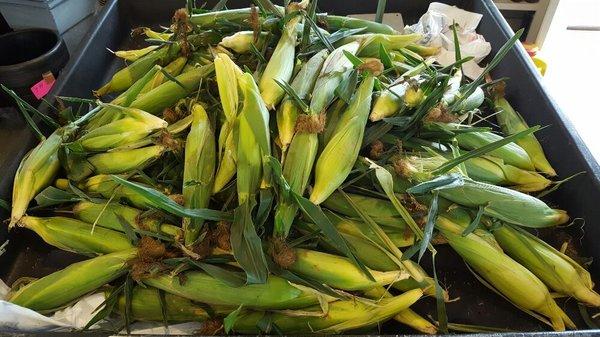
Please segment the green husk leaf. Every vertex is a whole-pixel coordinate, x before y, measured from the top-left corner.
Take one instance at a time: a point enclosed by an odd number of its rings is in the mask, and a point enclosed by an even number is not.
[[[296,92],[288,83],[281,81],[277,79],[273,79],[285,92],[292,100],[296,105],[299,109],[301,109],[304,113],[308,113],[310,109],[308,105],[302,100]]]
[[[252,210],[256,203],[251,197],[234,211],[234,220],[231,226],[231,236],[230,241],[235,258],[246,273],[247,283],[253,284],[266,282],[268,274],[267,264],[260,237],[258,236],[251,216]]]
[[[46,207],[60,204],[65,203],[77,202],[82,200],[82,198],[73,193],[68,192],[57,188],[53,186],[49,186],[41,191],[34,199],[39,207]]]
[[[231,331],[244,305],[240,305],[237,309],[228,314],[223,320],[224,329],[227,334]]]
[[[387,1],[388,0],[378,0],[378,3],[375,18],[375,22],[380,23],[382,23],[384,14],[385,14],[385,9]]]
[[[479,225],[481,220],[482,215],[483,215],[485,210],[485,206],[479,206],[477,213],[475,217],[471,223],[469,225],[463,232],[461,235],[464,237],[468,235],[474,231]]]
[[[240,287],[246,284],[246,279],[243,273],[228,270],[215,265],[194,260],[190,259],[189,262],[201,269],[211,276],[233,287]]]
[[[348,104],[350,104],[351,99],[353,95],[356,90],[356,87],[358,83],[358,71],[352,70],[349,76],[345,79],[342,82],[335,90],[336,95],[341,99]]]
[[[362,64],[363,62],[362,60],[353,54],[345,50],[343,52],[347,59],[352,63],[354,67],[356,67]]]
[[[424,232],[424,236],[420,243],[418,259],[419,263],[423,256],[430,242],[433,232],[437,216],[438,208],[438,193],[434,191],[432,200],[429,209],[427,217],[427,221],[423,231]]]
[[[111,175],[111,178],[116,182],[130,189],[140,196],[145,198],[148,203],[155,207],[172,214],[182,217],[186,217],[217,221],[225,220],[228,221],[234,220],[229,212],[225,212],[208,209],[188,209],[178,204],[167,196],[154,189],[132,182],[126,180],[116,175]]]

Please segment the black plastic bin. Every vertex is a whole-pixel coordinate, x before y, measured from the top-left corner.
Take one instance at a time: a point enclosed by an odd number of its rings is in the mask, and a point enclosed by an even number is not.
[[[585,236],[578,225],[566,229],[578,244],[581,238],[581,255],[600,259],[600,247],[594,241],[600,237],[600,208],[596,204],[600,198],[600,168],[568,120],[544,90],[537,71],[521,46],[512,49],[494,72],[493,77],[510,77],[507,94],[510,101],[524,116],[530,125],[549,125],[538,134],[550,160],[562,178],[581,172],[585,172],[545,198],[547,202],[567,210],[572,217],[585,219]],[[130,46],[130,30],[138,26],[156,27],[167,24],[174,9],[185,6],[184,0],[121,0],[109,1],[94,27],[83,41],[81,49],[71,60],[50,96],[57,95],[90,97],[91,91],[104,84],[122,63],[104,49],[118,50]],[[582,330],[573,332],[555,333],[550,332],[534,333],[534,331],[549,331],[548,327],[522,312],[478,282],[465,267],[461,259],[447,247],[441,247],[436,263],[440,280],[449,290],[452,297],[461,300],[446,304],[450,322],[498,327],[531,335],[583,336],[600,334],[600,330],[589,330],[580,317],[575,301],[560,302]],[[7,253],[0,257],[0,278],[9,284],[21,276],[40,277],[82,258],[48,246],[28,231],[16,229],[10,236],[11,241]],[[494,53],[513,33],[491,0],[442,1],[484,15],[478,30],[492,44]],[[12,178],[19,161],[27,150],[27,144],[33,144],[34,138],[29,132],[6,146],[11,134],[0,126],[0,170],[4,177],[0,182],[0,197],[10,201]],[[332,1],[319,1],[320,10],[341,15],[356,13],[374,13],[378,1],[354,0]],[[412,0],[392,0],[387,3],[387,12],[401,12],[407,25],[413,23],[426,11],[430,1]],[[395,335],[415,333],[392,322],[382,326],[379,333]],[[435,305],[432,300],[419,301],[416,310],[423,314],[435,316]],[[600,264],[596,263],[590,268],[593,278],[600,281]],[[0,243],[7,239],[6,226],[0,226]],[[247,5],[248,1],[230,0],[228,6]],[[502,333],[493,335],[512,336],[523,335],[519,333]],[[52,334],[41,333],[32,335],[47,336]],[[431,263],[426,261],[422,264],[427,268]],[[9,334],[6,336],[22,336],[23,334]]]

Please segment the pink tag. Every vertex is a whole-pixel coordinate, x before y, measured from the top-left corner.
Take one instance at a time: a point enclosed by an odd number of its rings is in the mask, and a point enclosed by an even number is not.
[[[50,79],[52,80],[44,79],[43,79],[31,87],[31,90],[34,95],[38,100],[42,98],[46,95],[47,95],[53,86],[55,82],[54,78]]]

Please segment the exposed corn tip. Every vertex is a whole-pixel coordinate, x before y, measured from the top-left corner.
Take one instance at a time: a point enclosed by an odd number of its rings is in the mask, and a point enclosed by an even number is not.
[[[134,248],[97,257],[73,264],[63,269],[35,281],[19,289],[8,298],[9,302],[43,313],[53,311],[70,302],[110,282],[119,277],[126,271],[129,261],[137,256],[138,250]]]
[[[436,226],[452,247],[476,272],[513,303],[520,308],[532,311],[547,317],[555,330],[561,331],[568,327],[575,327],[571,321],[555,302],[547,288],[534,274],[492,245],[486,240],[474,233],[463,236],[464,227],[453,222],[451,218],[444,215],[439,215],[436,222]]]
[[[296,334],[307,333],[336,334],[355,329],[374,326],[380,322],[390,319],[416,302],[423,295],[421,290],[415,289],[398,296],[382,299],[376,302],[363,299],[338,300],[329,304],[327,312],[323,313],[323,309],[319,306],[308,307],[301,311],[310,312],[314,314],[294,315],[293,312],[287,313],[272,313],[272,321],[283,333]],[[239,316],[234,325],[234,330],[239,333],[260,333],[257,323],[265,314],[260,312],[249,312]]]
[[[193,120],[190,131],[187,137],[185,149],[185,157],[183,177],[183,190],[184,206],[190,208],[205,208],[208,206],[213,189],[213,182],[216,163],[216,145],[215,138],[210,121],[206,112],[200,104],[195,104],[192,108],[192,112]],[[186,246],[194,243],[198,237],[203,223],[201,219],[186,219],[184,221],[184,238]]]
[[[130,242],[124,234],[113,230],[100,227],[94,229],[92,224],[70,218],[62,217],[51,217],[45,218],[26,216],[19,222],[20,226],[27,228],[35,232],[46,242],[58,248],[80,254],[91,255],[100,255],[125,250],[133,247]]]
[[[572,259],[531,234],[519,229],[513,228],[507,225],[504,225],[493,229],[492,233],[504,251],[510,256],[526,267],[554,291],[576,298],[579,301],[588,305],[596,307],[600,306],[600,295],[593,290],[594,285],[591,279],[590,273]]]
[[[11,214],[9,228],[13,228],[23,216],[31,200],[43,189],[51,184],[60,168],[60,163],[58,157],[58,151],[62,143],[63,134],[66,130],[61,128],[57,130],[47,138],[42,141],[33,149],[26,156],[21,162],[14,177]]]
[[[285,94],[284,90],[276,83],[276,80],[282,82],[290,82],[293,73],[295,61],[295,52],[297,36],[296,25],[302,20],[302,15],[299,14],[288,20],[284,27],[279,41],[261,76],[259,83],[260,94],[269,110],[273,110],[281,100]]]
[[[230,49],[239,54],[244,54],[250,52],[252,43],[256,48],[260,50],[263,46],[266,40],[268,33],[263,31],[259,32],[257,41],[254,40],[254,31],[240,31],[232,35],[224,37],[219,44],[224,47]]]
[[[331,139],[322,152],[317,161],[315,168],[315,181],[313,190],[309,199],[315,204],[319,204],[325,200],[340,186],[347,177],[353,167],[358,155],[362,142],[364,131],[371,105],[371,99],[374,80],[373,76],[369,76],[362,81],[350,104],[342,116],[335,131]]]

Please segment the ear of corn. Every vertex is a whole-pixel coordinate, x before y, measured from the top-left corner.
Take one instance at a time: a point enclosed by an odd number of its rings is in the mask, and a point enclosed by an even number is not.
[[[318,114],[324,111],[333,100],[335,96],[335,90],[349,74],[353,64],[344,56],[344,51],[355,54],[359,47],[359,43],[353,42],[339,47],[330,53],[322,66],[321,71],[313,89],[310,105],[310,109],[313,113]]]
[[[572,259],[531,234],[507,225],[503,225],[493,229],[494,236],[504,251],[528,269],[537,276],[554,291],[576,298],[580,302],[596,307],[600,306],[600,295],[593,290],[593,284],[589,272]]]
[[[237,78],[242,75],[242,71],[226,54],[220,53],[215,58],[215,70],[217,83],[225,120],[219,133],[218,144],[219,163],[214,184],[213,192],[218,192],[228,183],[235,174],[237,156],[236,145],[233,131],[236,127],[239,108],[238,82]]]
[[[497,114],[496,117],[503,132],[508,135],[515,134],[528,128],[527,124],[519,113],[513,109],[509,102],[503,98],[497,98],[494,102]],[[536,169],[550,176],[556,176],[556,172],[548,161],[540,144],[535,135],[529,134],[514,142],[522,147],[527,153],[531,159],[535,168]]]
[[[137,256],[137,249],[129,249],[97,257],[70,265],[66,268],[39,279],[19,289],[8,298],[9,302],[43,313],[53,311],[70,302],[112,281],[122,275],[128,267],[128,261]]]
[[[301,99],[307,99],[312,91],[318,76],[328,54],[328,50],[322,50],[309,59],[302,67],[292,82],[291,86]],[[300,112],[298,107],[290,97],[286,96],[277,110],[277,122],[279,134],[279,140],[282,147],[282,151],[285,151],[292,140],[295,132],[296,121],[297,117]]]
[[[96,95],[103,96],[109,93],[124,90],[128,88],[151,69],[156,64],[165,64],[179,52],[179,44],[175,44],[160,48],[140,58],[125,68],[115,73],[109,82],[96,91]]]
[[[92,224],[69,218],[63,217],[51,217],[45,218],[26,216],[20,220],[20,225],[29,229],[35,232],[47,243],[64,250],[87,255],[97,255],[110,253],[125,250],[133,247],[130,242],[124,234],[113,230],[100,227],[94,229]]]
[[[198,272],[185,272],[186,281],[182,284],[179,277],[164,275],[144,280],[145,284],[158,288],[170,293],[187,298],[191,300],[212,305],[223,305],[235,307],[242,305],[247,308],[261,308],[273,310],[301,308],[319,303],[317,297],[314,293],[306,291],[292,285],[287,281],[275,276],[269,276],[266,283],[245,285],[240,287],[233,287],[204,273]]]
[[[281,37],[272,55],[267,64],[259,82],[260,93],[268,109],[271,110],[278,104],[285,94],[284,90],[276,83],[276,80],[282,82],[289,82],[293,73],[295,61],[295,51],[297,36],[296,26],[302,19],[302,15],[296,15],[290,19],[284,26]]]
[[[437,327],[432,323],[427,320],[409,308],[405,310],[400,312],[392,318],[393,319],[418,331],[427,334],[437,334]],[[393,296],[383,287],[375,287],[364,292],[364,295],[368,298],[377,300],[383,298],[389,298]]]
[[[172,76],[178,76],[182,71],[188,60],[187,57],[180,56],[175,59],[165,66],[161,71],[156,73],[152,79],[140,90],[139,95],[142,95],[157,87],[169,79],[167,77],[162,71],[163,71],[167,73]]]
[[[506,163],[526,170],[533,171],[534,167],[532,162],[525,150],[515,143],[510,143],[490,152],[489,154],[502,159]],[[471,150],[476,149],[499,140],[503,138],[502,137],[491,132],[465,132],[467,133],[462,133],[456,136],[456,139],[460,147]]]
[[[510,223],[527,227],[538,228],[556,226],[567,222],[570,218],[565,211],[551,208],[541,200],[530,195],[507,188],[476,181],[466,177],[461,177],[454,173],[456,178],[461,180],[457,185],[439,190],[439,195],[460,205],[473,208],[484,207],[484,214],[491,216]],[[396,166],[401,167],[402,175],[418,182],[426,181],[432,178],[430,172],[423,171],[422,161],[405,155],[402,159],[396,160]]]
[[[95,195],[99,195],[107,199],[112,199],[116,201],[123,199],[136,207],[144,209],[150,208],[148,207],[146,199],[135,193],[128,188],[120,185],[113,180],[109,175],[102,174],[100,175],[92,176],[85,181],[82,186],[85,191]]]
[[[388,200],[379,199],[355,194],[348,193],[348,196],[368,215],[378,224],[403,230],[407,228],[405,221],[401,218],[391,202]],[[334,192],[323,202],[323,206],[331,210],[344,215],[348,217],[356,219],[360,217],[349,202],[345,198],[341,193]]]
[[[553,182],[543,176],[535,172],[527,171],[511,165],[505,164],[501,159],[488,156],[483,157],[478,157],[470,159],[465,162],[466,169],[469,176],[476,180],[496,185],[509,186],[522,192],[533,192],[540,191],[548,187]]]
[[[86,151],[103,151],[128,144],[142,139],[158,129],[166,128],[168,123],[162,119],[138,109],[128,108],[123,108],[123,116],[122,118],[91,130],[82,136],[69,146],[72,148],[80,148]]]
[[[340,186],[347,177],[355,163],[361,146],[365,128],[370,110],[372,93],[374,80],[373,76],[369,75],[362,82],[347,109],[342,116],[334,133],[331,139],[322,152],[317,161],[315,168],[315,184],[309,200],[318,205],[325,200]]]
[[[125,231],[120,221],[125,221],[133,228],[164,234],[176,238],[182,237],[182,231],[179,227],[169,224],[161,222],[159,218],[153,217],[143,217],[143,211],[138,209],[112,202],[107,201],[98,203],[87,201],[81,201],[73,207],[74,216],[81,221],[121,232]]]
[[[216,163],[216,146],[215,139],[210,121],[206,112],[200,104],[195,104],[192,109],[193,120],[190,131],[187,137],[185,149],[185,160],[183,176],[183,190],[184,206],[190,208],[205,208],[208,206],[213,189],[213,182]],[[200,219],[184,219],[184,238],[186,246],[194,243],[199,235],[204,221]]]
[[[340,45],[346,44],[352,42],[360,42],[360,47],[357,54],[362,57],[378,57],[380,45],[384,46],[386,50],[390,51],[399,50],[421,39],[423,37],[419,34],[396,35],[382,34],[377,34],[372,33],[368,34],[362,34],[352,35],[344,38],[337,43]]]
[[[111,105],[106,105],[94,116],[90,120],[87,124],[83,126],[83,130],[92,130],[116,120],[122,117],[124,110],[115,106],[125,107],[129,107],[134,100],[138,97],[140,92],[145,86],[148,83],[154,78],[156,74],[162,68],[158,65],[155,65],[143,76],[139,79],[130,87],[116,98],[111,101]]]
[[[266,41],[267,34],[269,33],[261,31],[258,35],[258,40],[254,41],[254,31],[240,31],[232,35],[224,37],[219,44],[224,47],[230,49],[239,54],[249,53],[251,49],[251,45],[254,44],[257,49],[260,51]]]
[[[369,289],[378,286],[387,285],[408,278],[408,273],[399,270],[384,272],[372,270],[370,272],[375,281],[370,279],[354,264],[346,258],[335,255],[320,252],[312,250],[300,249],[295,249],[296,259],[295,263],[289,267],[290,270],[304,276],[335,288],[351,291]]]
[[[131,299],[131,318],[140,321],[163,321],[163,311],[161,308],[161,302],[159,290],[154,288],[137,286],[133,288]],[[199,305],[188,299],[172,294],[164,293],[164,302],[167,322],[177,322],[204,321],[210,317],[204,306]],[[120,295],[118,302],[118,311],[123,314],[125,312],[126,300],[124,295]]]
[[[98,174],[116,174],[128,172],[137,169],[143,169],[160,157],[167,150],[165,146],[159,145],[154,145],[137,149],[102,153],[90,156],[87,160],[94,168],[94,172]]]
[[[329,304],[327,312],[323,314],[323,309],[319,306],[310,307],[302,310],[305,312],[314,312],[310,315],[297,315],[282,313],[274,313],[271,317],[272,321],[283,333],[296,334],[308,333],[335,334],[355,329],[373,326],[380,322],[387,320],[415,303],[422,295],[421,290],[415,289],[404,294],[390,298],[385,298],[377,302],[357,299],[335,301]],[[258,323],[263,317],[265,313],[255,312],[250,312],[239,317],[234,324],[234,331],[241,333],[260,333]]]
[[[438,215],[436,226],[452,247],[477,273],[519,308],[535,312],[548,318],[555,330],[560,331],[564,330],[565,326],[574,327],[574,325],[566,315],[558,306],[544,284],[531,272],[485,240],[474,233],[463,236],[462,234],[465,228],[453,222],[451,218],[445,215]]]
[[[246,73],[239,78],[240,87],[244,95],[244,104],[239,119],[239,131],[237,151],[238,155],[237,187],[238,191],[238,201],[241,205],[255,195],[261,183],[264,174],[263,167],[264,156],[270,154],[269,113],[265,105],[260,96],[258,89],[254,80],[250,74]]]
[[[51,184],[60,168],[60,163],[58,157],[58,150],[62,143],[63,133],[66,131],[62,128],[57,130],[47,138],[42,141],[33,149],[29,152],[21,162],[14,177],[12,199],[11,217],[9,227],[11,228],[23,217],[30,202],[40,191]]]
[[[143,95],[139,96],[132,102],[131,107],[146,111],[153,114],[157,114],[166,108],[171,106],[181,99],[185,97],[198,88],[201,80],[209,76],[214,70],[214,64],[207,65],[195,68],[176,77],[179,83],[172,81],[168,81],[151,90]]]

